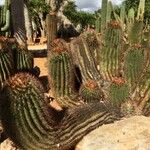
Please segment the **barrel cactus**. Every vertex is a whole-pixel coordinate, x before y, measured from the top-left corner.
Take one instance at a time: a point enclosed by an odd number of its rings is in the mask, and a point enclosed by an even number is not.
[[[37,78],[27,73],[19,73],[11,77],[7,82],[5,87],[3,91],[4,96],[1,100],[2,106],[1,112],[2,116],[2,123],[6,132],[9,136],[20,148],[28,150],[41,150],[39,149],[45,150],[49,149],[54,150],[69,149],[73,147],[82,137],[90,131],[103,124],[107,124],[119,119],[120,118],[119,113],[110,107],[105,105],[101,103],[94,104],[81,106],[71,111],[65,111],[59,112],[48,106],[46,101],[44,98],[44,92],[43,88]]]
[[[81,85],[79,93],[82,98],[83,98],[86,103],[94,103],[99,102],[103,100],[103,93],[99,87],[96,81],[90,80],[86,82]]]

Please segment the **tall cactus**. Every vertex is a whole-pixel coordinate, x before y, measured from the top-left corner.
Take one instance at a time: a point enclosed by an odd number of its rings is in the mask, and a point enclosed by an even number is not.
[[[96,62],[95,61],[95,57],[93,57],[93,55],[89,48],[89,46],[85,38],[82,35],[76,39],[73,42],[72,40],[71,46],[74,58],[76,59],[76,63],[77,67],[78,65],[81,73],[82,78],[82,82],[85,82],[89,80],[94,80],[98,83],[99,87],[102,82],[101,77],[101,75],[99,73]]]
[[[53,41],[53,46],[54,46],[49,53],[50,53],[48,58],[49,68],[49,73],[50,81],[52,85],[52,90],[55,97],[70,96],[74,93],[74,69],[72,59],[69,52],[65,46],[65,41],[57,39]]]
[[[144,53],[142,49],[140,48],[134,48],[134,47],[130,49],[127,53],[125,57],[125,62],[124,66],[125,77],[128,83],[131,88],[131,89],[135,87],[136,84],[139,79],[144,68]]]
[[[2,105],[1,109],[2,119],[2,123],[6,132],[9,136],[20,148],[28,150],[49,150],[47,149],[55,150],[70,149],[86,134],[97,127],[103,124],[107,124],[113,122],[119,118],[119,113],[115,111],[109,107],[105,105],[100,103],[88,105],[83,106],[75,109],[69,112],[66,111],[58,112],[47,105],[46,101],[44,98],[44,93],[43,88],[39,82],[36,78],[28,74],[24,73],[20,73],[15,75],[8,80],[3,92],[4,96],[1,100]]]
[[[120,76],[121,72],[121,63],[118,63],[121,61],[123,53],[122,46],[123,40],[122,42],[122,37],[123,35],[122,30],[120,24],[116,21],[110,21],[112,22],[108,23],[108,27],[107,27],[104,39],[103,46],[100,51],[101,51],[100,56],[100,61],[99,59],[100,65],[100,72],[104,79],[109,81],[112,80],[113,77]]]

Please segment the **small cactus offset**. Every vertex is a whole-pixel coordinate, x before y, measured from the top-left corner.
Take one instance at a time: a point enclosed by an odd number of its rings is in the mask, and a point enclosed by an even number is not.
[[[83,82],[80,88],[79,93],[79,94],[83,99],[86,103],[94,103],[99,102],[103,100],[103,95],[104,97],[103,93],[99,87],[96,81],[90,80],[88,81],[84,83]]]
[[[20,47],[17,47],[14,49],[15,53],[14,61],[15,63],[15,69],[18,71],[30,71],[33,67],[33,58],[32,54],[28,51]]]
[[[123,35],[122,30],[120,24],[116,21],[111,21],[108,25],[106,31],[103,43],[104,43],[103,46],[100,51],[101,51],[100,56],[100,61],[99,59],[100,65],[100,73],[103,77],[106,80],[111,81],[113,77],[121,75],[120,74],[121,68],[121,64],[120,62],[123,54],[122,45],[123,44],[122,37]]]
[[[109,88],[109,94],[110,100],[113,106],[115,106],[120,107],[122,103],[129,99],[129,87],[128,85],[123,78],[119,77],[115,77],[112,82]]]
[[[70,96],[74,93],[74,68],[73,64],[72,59],[69,52],[65,46],[65,41],[58,39],[57,39],[53,41],[53,48],[50,52],[48,59],[49,67],[49,73],[50,81],[52,86],[52,90],[55,97]]]

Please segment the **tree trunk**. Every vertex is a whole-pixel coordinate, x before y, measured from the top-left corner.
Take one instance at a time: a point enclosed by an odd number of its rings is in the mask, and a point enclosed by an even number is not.
[[[25,25],[26,33],[27,41],[30,43],[34,42],[33,41],[33,33],[32,35],[33,31],[32,33],[32,27],[31,20],[29,14],[27,1],[26,3],[25,1],[24,6],[24,13]]]
[[[24,0],[11,0],[11,14],[13,26],[14,36],[19,44],[21,46],[25,48],[26,50],[27,48],[27,40],[26,33],[25,24],[24,9]]]

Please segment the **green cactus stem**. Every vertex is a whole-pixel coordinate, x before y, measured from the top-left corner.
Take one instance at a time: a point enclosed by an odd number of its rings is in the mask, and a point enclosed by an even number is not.
[[[139,47],[137,47],[141,45],[136,45],[130,49],[127,53],[125,57],[124,68],[124,73],[126,80],[128,83],[132,91],[135,86],[137,82],[138,81],[141,74],[144,68],[144,55],[143,50]]]
[[[15,63],[15,67],[17,68],[14,68],[18,71],[28,71],[32,69],[33,67],[33,58],[32,54],[28,51],[20,47],[16,47],[15,50],[15,61],[14,59]]]
[[[99,13],[98,16],[96,18],[95,24],[95,28],[97,33],[100,33],[101,29],[101,17]]]
[[[72,51],[71,51],[73,56],[76,60],[75,64],[79,67],[81,74],[82,78],[82,82],[85,82],[89,80],[95,80],[99,85],[99,87],[102,81],[102,79],[97,67],[96,63],[95,62],[95,56],[94,58],[90,50],[89,49],[88,43],[87,42],[83,36],[82,38],[82,35],[76,39],[73,42],[72,40],[71,47]]]
[[[79,95],[83,98],[86,103],[94,103],[99,102],[103,100],[103,96],[104,96],[102,91],[99,87],[96,81],[91,80],[89,81],[88,81],[84,83],[83,82],[80,88]]]
[[[112,82],[112,83],[109,88],[109,92],[110,98],[111,103],[115,106],[121,106],[121,104],[127,100],[128,100],[129,96],[129,87],[127,83],[125,83],[125,80],[120,77],[118,78],[119,77],[115,77]]]
[[[0,41],[0,90],[3,88],[4,82],[7,78],[9,78],[12,73],[14,72],[14,66],[12,54],[9,47],[8,50],[6,46],[4,45],[6,44],[7,46],[7,43],[6,39],[1,38]]]
[[[53,49],[51,49],[48,59],[49,67],[49,73],[50,81],[52,86],[52,90],[54,95],[54,97],[71,96],[74,92],[74,68],[73,64],[72,59],[69,52],[65,46],[65,41],[58,39],[57,39],[53,41],[53,45],[54,45]]]
[[[0,20],[0,31],[5,32],[9,29],[10,21],[10,12],[9,8],[10,2],[9,0],[5,0],[5,5],[0,7],[0,17],[1,15]]]
[[[100,62],[100,73],[103,77],[106,80],[111,81],[113,77],[118,76],[121,74],[121,67],[122,67],[120,62],[123,56],[122,43],[123,45],[122,36],[123,35],[122,30],[120,25],[121,24],[116,21],[110,21],[112,22],[108,23],[108,27],[107,27],[104,39],[104,45],[101,49],[99,64]]]
[[[44,93],[43,88],[37,79],[31,75],[24,73],[20,73],[13,76],[8,80],[6,85],[3,91],[4,95],[3,94],[3,99],[1,99],[2,106],[0,110],[2,115],[2,122],[4,129],[8,135],[21,149],[30,150],[62,150],[69,149],[76,145],[79,140],[86,134],[100,125],[107,124],[119,119],[119,113],[110,107],[100,103],[88,105],[84,105],[70,111],[64,110],[59,112],[48,106],[47,102],[44,98]]]
[[[132,93],[134,93],[132,98],[135,103],[137,104],[135,110],[137,115],[138,114],[143,114],[147,116],[150,116],[150,110],[149,112],[150,106],[150,65],[148,69],[147,67],[143,73],[143,76],[140,78],[139,79],[138,83],[134,92]]]
[[[92,58],[95,58],[93,60],[96,66],[100,64],[98,64],[99,60],[99,52],[101,48],[101,43],[102,43],[98,37],[98,35],[93,31],[89,32],[85,32],[83,35],[83,38],[86,42],[85,43],[89,51],[89,53],[91,53]]]

